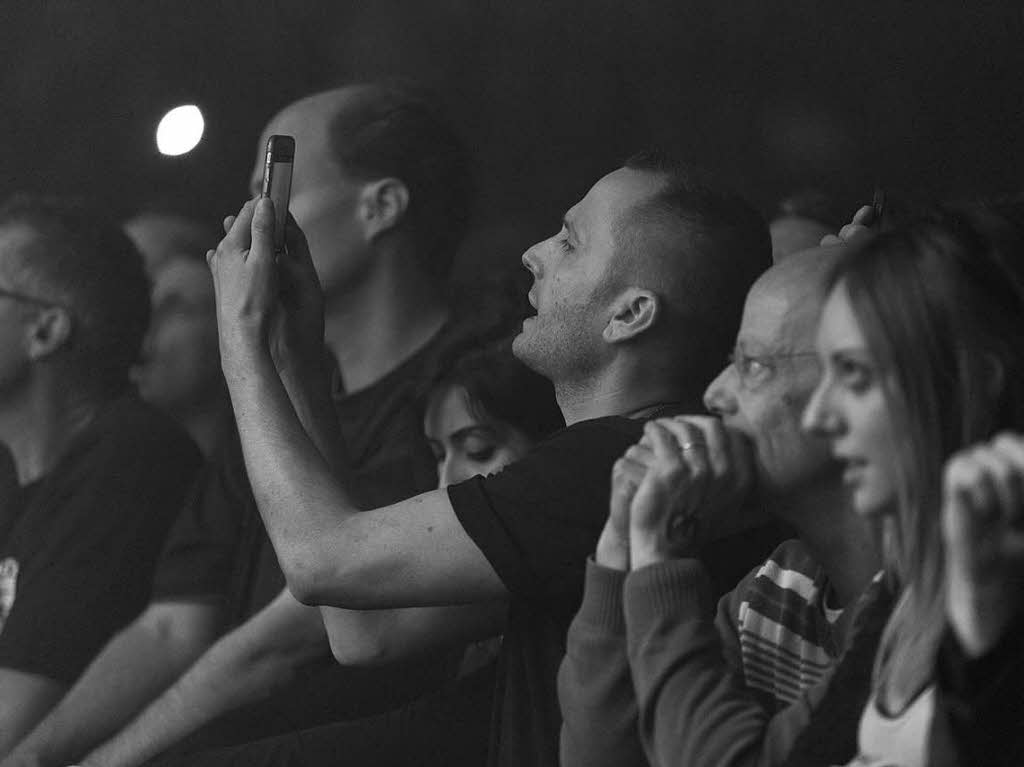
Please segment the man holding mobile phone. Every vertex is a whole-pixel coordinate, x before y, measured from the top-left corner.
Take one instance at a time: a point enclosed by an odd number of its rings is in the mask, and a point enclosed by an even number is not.
[[[347,87],[310,96],[286,107],[264,128],[249,188],[254,196],[261,193],[267,136],[281,133],[296,138],[290,210],[307,234],[323,296],[322,338],[336,365],[328,407],[337,415],[345,441],[348,468],[359,493],[368,505],[394,502],[436,486],[434,459],[423,436],[415,400],[420,374],[445,344],[450,312],[443,297],[445,278],[468,220],[469,176],[465,149],[433,104],[406,89],[372,84]],[[194,743],[226,743],[389,708],[449,677],[445,656],[390,671],[345,671],[333,661],[319,611],[282,594],[284,580],[255,508],[236,436],[219,449],[195,500],[187,506],[168,544],[149,608],[108,644],[56,710],[20,745],[16,757],[60,766],[77,759],[139,717],[101,752],[102,764],[137,764],[215,720],[219,721],[194,736]]]

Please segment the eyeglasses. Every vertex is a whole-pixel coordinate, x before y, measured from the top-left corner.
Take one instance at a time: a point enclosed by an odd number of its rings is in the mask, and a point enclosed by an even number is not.
[[[729,356],[729,362],[736,372],[742,387],[749,391],[755,390],[769,381],[775,375],[778,361],[796,359],[817,356],[816,352],[807,351],[801,352],[755,355],[746,354],[738,345]]]

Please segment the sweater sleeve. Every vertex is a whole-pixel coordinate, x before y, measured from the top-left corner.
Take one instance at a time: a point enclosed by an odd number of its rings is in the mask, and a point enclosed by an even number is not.
[[[560,764],[564,767],[647,767],[637,731],[637,708],[626,655],[625,626],[622,609],[622,589],[627,573],[600,566],[588,559],[582,604],[568,631],[566,652],[558,673],[558,693],[563,719],[560,740]]]
[[[652,565],[630,573],[625,583],[624,602],[628,656],[638,703],[640,736],[650,763],[662,765],[687,764],[723,767],[758,767],[781,764],[800,729],[809,721],[812,696],[806,695],[774,716],[751,691],[746,690],[741,669],[731,664],[739,662],[738,637],[733,648],[718,633],[729,626],[728,616],[720,614],[716,625],[707,574],[698,560],[682,559]]]
[[[930,744],[932,762],[937,765],[1020,765],[1024,759],[1024,683],[1024,618],[1018,618],[993,649],[980,658],[972,659],[965,654],[951,630],[947,630],[937,657],[936,711],[933,720]]]

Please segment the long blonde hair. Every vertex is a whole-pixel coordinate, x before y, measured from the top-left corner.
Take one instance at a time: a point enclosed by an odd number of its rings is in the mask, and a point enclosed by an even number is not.
[[[945,626],[944,557],[940,526],[943,465],[954,452],[991,437],[999,430],[1024,427],[1024,347],[1018,337],[1024,325],[1024,299],[998,253],[964,219],[948,217],[879,235],[837,265],[831,283],[844,285],[868,344],[881,369],[894,434],[901,438],[897,483],[898,513],[889,526],[885,553],[887,576],[900,592],[876,655],[875,688],[898,704],[904,704],[930,681],[937,648]]]

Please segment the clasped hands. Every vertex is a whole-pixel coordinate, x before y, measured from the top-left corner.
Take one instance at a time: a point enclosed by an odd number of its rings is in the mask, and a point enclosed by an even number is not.
[[[653,420],[645,424],[643,437],[615,463],[612,472],[609,516],[598,543],[595,559],[599,565],[620,570],[634,569],[670,559],[694,555],[701,544],[736,527],[737,516],[753,483],[754,463],[751,446],[745,437],[725,427],[719,419],[707,416],[688,416]]]
[[[270,198],[260,198],[247,201],[236,216],[228,216],[223,223],[225,235],[215,249],[206,252],[214,283],[222,363],[227,378],[237,375],[254,354],[269,353],[278,372],[306,365],[319,365],[322,358],[324,323],[323,295],[304,234],[289,213],[285,234],[285,252],[274,253],[274,208]]]

